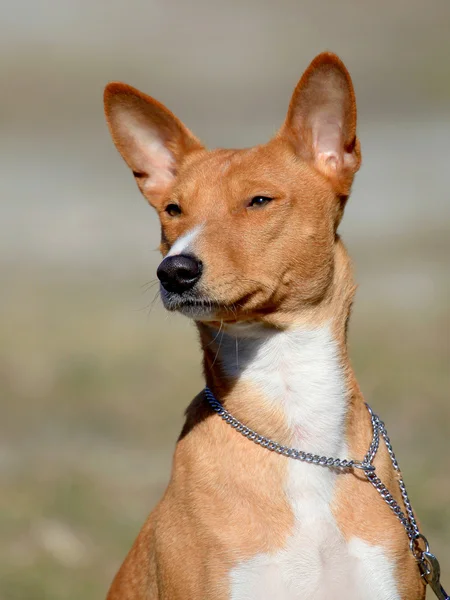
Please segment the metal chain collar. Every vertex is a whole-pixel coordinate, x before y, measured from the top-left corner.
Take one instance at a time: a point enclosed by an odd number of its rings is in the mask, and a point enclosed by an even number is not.
[[[245,425],[228,412],[224,407],[215,397],[209,388],[205,387],[205,396],[212,409],[225,421],[245,437],[257,444],[271,451],[293,459],[340,471],[361,470],[402,524],[408,537],[410,549],[419,566],[423,580],[429,585],[440,600],[450,600],[448,596],[440,584],[440,566],[435,556],[429,552],[429,544],[424,535],[420,533],[400,470],[384,422],[366,405],[371,417],[372,429],[373,433],[371,443],[367,452],[362,461],[336,458],[309,453],[290,447],[282,445],[266,437],[259,434]],[[398,482],[406,513],[402,509],[391,493],[376,474],[376,469],[373,463],[380,444],[380,437],[382,438],[389,454],[394,469],[397,473]]]

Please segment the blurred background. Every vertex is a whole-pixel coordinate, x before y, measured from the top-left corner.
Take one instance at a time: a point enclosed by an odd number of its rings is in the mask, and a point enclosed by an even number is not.
[[[171,457],[185,407],[202,386],[195,328],[185,319],[164,314],[152,283],[158,258],[159,229],[155,215],[142,198],[109,137],[102,113],[102,89],[109,80],[122,80],[144,90],[169,106],[208,146],[246,146],[267,140],[283,121],[292,89],[311,59],[324,48],[338,52],[352,73],[358,101],[363,160],[341,230],[355,263],[359,287],[350,332],[351,356],[366,399],[385,418],[424,530],[441,561],[444,581],[450,588],[449,365],[450,220],[449,177],[450,105],[450,3],[446,0],[351,1],[283,0],[276,2],[183,0],[54,0],[1,0],[0,62],[3,82],[1,94],[0,317],[0,600],[71,600],[103,598],[113,575],[168,480]]]

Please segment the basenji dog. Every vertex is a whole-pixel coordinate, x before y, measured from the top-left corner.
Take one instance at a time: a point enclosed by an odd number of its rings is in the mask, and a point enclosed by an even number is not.
[[[335,469],[294,459],[242,434],[242,425],[286,448],[295,448],[318,455],[362,460],[372,440],[372,421],[348,360],[347,327],[355,288],[350,260],[337,231],[361,157],[357,135],[355,94],[348,70],[336,55],[324,52],[314,59],[295,88],[283,126],[268,143],[243,150],[208,149],[161,103],[124,83],[110,83],[105,90],[105,114],[114,143],[134,175],[138,187],[160,217],[162,261],[157,271],[163,305],[196,321],[202,345],[206,390],[237,422],[232,425],[208,401],[203,391],[188,406],[185,424],[176,446],[170,482],[164,495],[145,524],[109,590],[108,600],[274,600],[420,600],[426,591],[402,525],[359,469]],[[397,474],[385,446],[381,444],[374,463],[381,478],[404,511]]]

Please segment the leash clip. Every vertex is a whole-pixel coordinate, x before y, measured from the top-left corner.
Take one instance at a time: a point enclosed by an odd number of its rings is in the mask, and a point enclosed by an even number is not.
[[[440,565],[435,555],[425,550],[422,554],[421,561],[419,564],[422,575],[422,577],[431,588],[438,599],[439,600],[449,600],[450,596],[445,591],[440,582]]]
[[[450,596],[445,591],[440,582],[440,565],[438,559],[429,550],[429,545],[427,539],[420,532],[418,535],[410,540],[410,549],[420,568],[422,578],[426,584],[428,584],[438,599],[439,600],[450,600]],[[420,539],[425,546],[425,549],[421,551],[418,545]]]

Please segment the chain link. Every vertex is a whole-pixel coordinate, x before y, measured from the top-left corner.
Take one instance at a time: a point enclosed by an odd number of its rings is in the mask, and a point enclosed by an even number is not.
[[[245,437],[259,445],[269,450],[293,459],[342,471],[349,471],[355,469],[359,469],[363,471],[366,477],[396,516],[404,528],[410,542],[410,548],[416,560],[422,564],[424,560],[424,553],[419,546],[420,541],[424,539],[419,530],[399,467],[385,425],[366,403],[366,405],[371,417],[372,429],[372,439],[368,450],[362,461],[352,460],[322,456],[305,452],[294,448],[282,445],[266,437],[259,434],[245,425],[228,412],[216,398],[208,387],[205,387],[205,396],[211,407],[224,421]],[[373,462],[379,448],[380,436],[386,447],[394,469],[397,473],[399,486],[405,508],[406,514],[385,485],[377,475]]]

